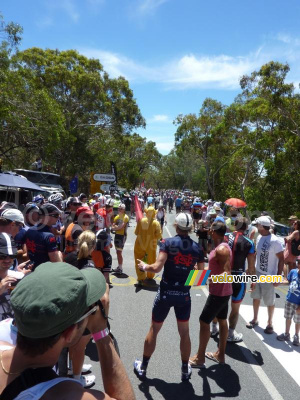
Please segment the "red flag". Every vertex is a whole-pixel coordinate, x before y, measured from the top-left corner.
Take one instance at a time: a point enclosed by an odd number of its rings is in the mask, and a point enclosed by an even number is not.
[[[142,220],[143,214],[141,208],[141,206],[137,196],[136,194],[134,198],[135,203],[135,207],[136,219],[137,223],[141,218]]]

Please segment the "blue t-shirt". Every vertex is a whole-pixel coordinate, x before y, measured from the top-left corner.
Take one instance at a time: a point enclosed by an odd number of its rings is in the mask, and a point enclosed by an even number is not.
[[[147,199],[148,204],[152,204],[153,200],[153,197],[149,196]]]
[[[204,255],[199,245],[188,236],[184,236],[176,235],[175,237],[164,239],[160,241],[160,251],[168,254],[168,256],[164,266],[164,271],[162,277],[161,286],[167,285],[169,287],[175,287],[181,290],[189,291],[190,287],[184,285],[191,270],[193,270],[196,263],[200,262],[204,262]]]
[[[177,198],[175,201],[175,205],[176,207],[180,207],[182,203],[182,198]]]
[[[286,299],[288,301],[295,304],[300,305],[300,273],[298,269],[297,268],[292,270],[291,270],[287,278],[289,282],[289,290]]]
[[[28,253],[29,259],[34,263],[32,270],[33,270],[39,265],[45,262],[50,261],[48,253],[53,252],[58,250],[56,239],[54,235],[50,231],[50,227],[41,225],[37,225],[29,229],[28,230],[25,235],[24,238]]]

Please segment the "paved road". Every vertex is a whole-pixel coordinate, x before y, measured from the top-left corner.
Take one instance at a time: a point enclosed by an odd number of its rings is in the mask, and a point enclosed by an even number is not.
[[[152,304],[155,296],[155,289],[140,289],[135,286],[136,280],[133,252],[135,220],[132,219],[124,252],[124,274],[122,278],[112,276],[113,287],[110,292],[111,302],[110,314],[112,330],[118,340],[122,359],[134,388],[137,400],[180,399],[209,399],[213,398],[230,399],[237,397],[242,400],[257,399],[295,400],[300,396],[300,347],[296,347],[289,343],[283,343],[276,340],[276,335],[283,332],[285,321],[283,317],[284,300],[288,289],[284,286],[276,289],[276,307],[274,319],[274,329],[276,334],[267,335],[263,332],[267,321],[266,307],[261,307],[259,317],[260,325],[254,330],[250,330],[245,327],[246,322],[252,319],[252,301],[248,292],[242,305],[237,331],[244,334],[244,342],[237,344],[228,344],[226,351],[226,365],[220,365],[208,360],[206,370],[199,372],[195,369],[189,382],[181,383],[181,365],[178,336],[174,314],[172,309],[158,337],[157,348],[149,364],[147,372],[147,381],[141,383],[133,373],[133,362],[136,357],[141,358],[144,339],[150,325]],[[192,312],[190,322],[190,331],[192,343],[192,354],[196,352],[199,338],[199,317],[207,297],[207,287],[192,288]],[[93,363],[93,373],[98,377],[94,388],[102,389],[102,380],[95,347],[91,341],[87,349],[86,362]],[[175,214],[168,214],[168,223],[163,236],[168,237],[176,234],[173,226]],[[214,351],[217,345],[216,340],[211,339],[208,346],[208,351]],[[112,250],[114,268],[117,267],[115,249]],[[160,275],[155,278],[159,284]]]

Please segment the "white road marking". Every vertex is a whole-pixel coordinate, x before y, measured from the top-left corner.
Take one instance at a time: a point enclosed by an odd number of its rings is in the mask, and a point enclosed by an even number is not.
[[[262,368],[251,354],[250,352],[243,351],[243,354],[247,360],[249,364],[259,379],[270,394],[273,400],[284,400],[272,382]],[[251,308],[252,313],[252,306],[245,306],[241,305],[240,311],[240,315],[245,319],[245,321],[250,321],[251,317],[246,316],[246,320],[241,310],[243,307],[247,307]],[[244,342],[238,344],[243,350],[243,348],[248,349],[248,348]],[[294,364],[292,368],[294,373],[300,370]],[[204,286],[203,291],[206,296],[209,294],[208,289]],[[283,365],[286,369],[286,366],[280,361],[281,365]],[[274,339],[278,342],[276,338]],[[284,358],[287,360],[287,357]],[[273,352],[269,349],[273,354]]]
[[[291,376],[300,387],[300,380],[299,359],[300,347],[296,347],[290,342],[282,342],[277,340],[276,336],[284,332],[285,330],[285,326],[284,309],[275,307],[273,319],[273,327],[276,334],[265,334],[264,330],[267,324],[267,307],[260,306],[259,315],[260,326],[254,328],[253,330],[255,333],[283,367]],[[250,321],[253,317],[253,310],[252,306],[242,304],[240,308],[240,314],[246,322]],[[291,331],[291,340],[293,337],[295,326],[294,322],[292,322]]]
[[[172,236],[167,226],[164,227],[168,233],[169,237],[173,237]]]

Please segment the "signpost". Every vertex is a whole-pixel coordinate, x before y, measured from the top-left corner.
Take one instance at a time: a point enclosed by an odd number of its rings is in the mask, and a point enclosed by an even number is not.
[[[101,191],[105,192],[110,190],[110,186],[116,183],[116,179],[115,175],[111,173],[107,174],[104,174],[91,172],[90,179],[90,193],[96,193]]]
[[[99,182],[115,182],[116,180],[116,176],[113,174],[93,174],[93,180]]]

